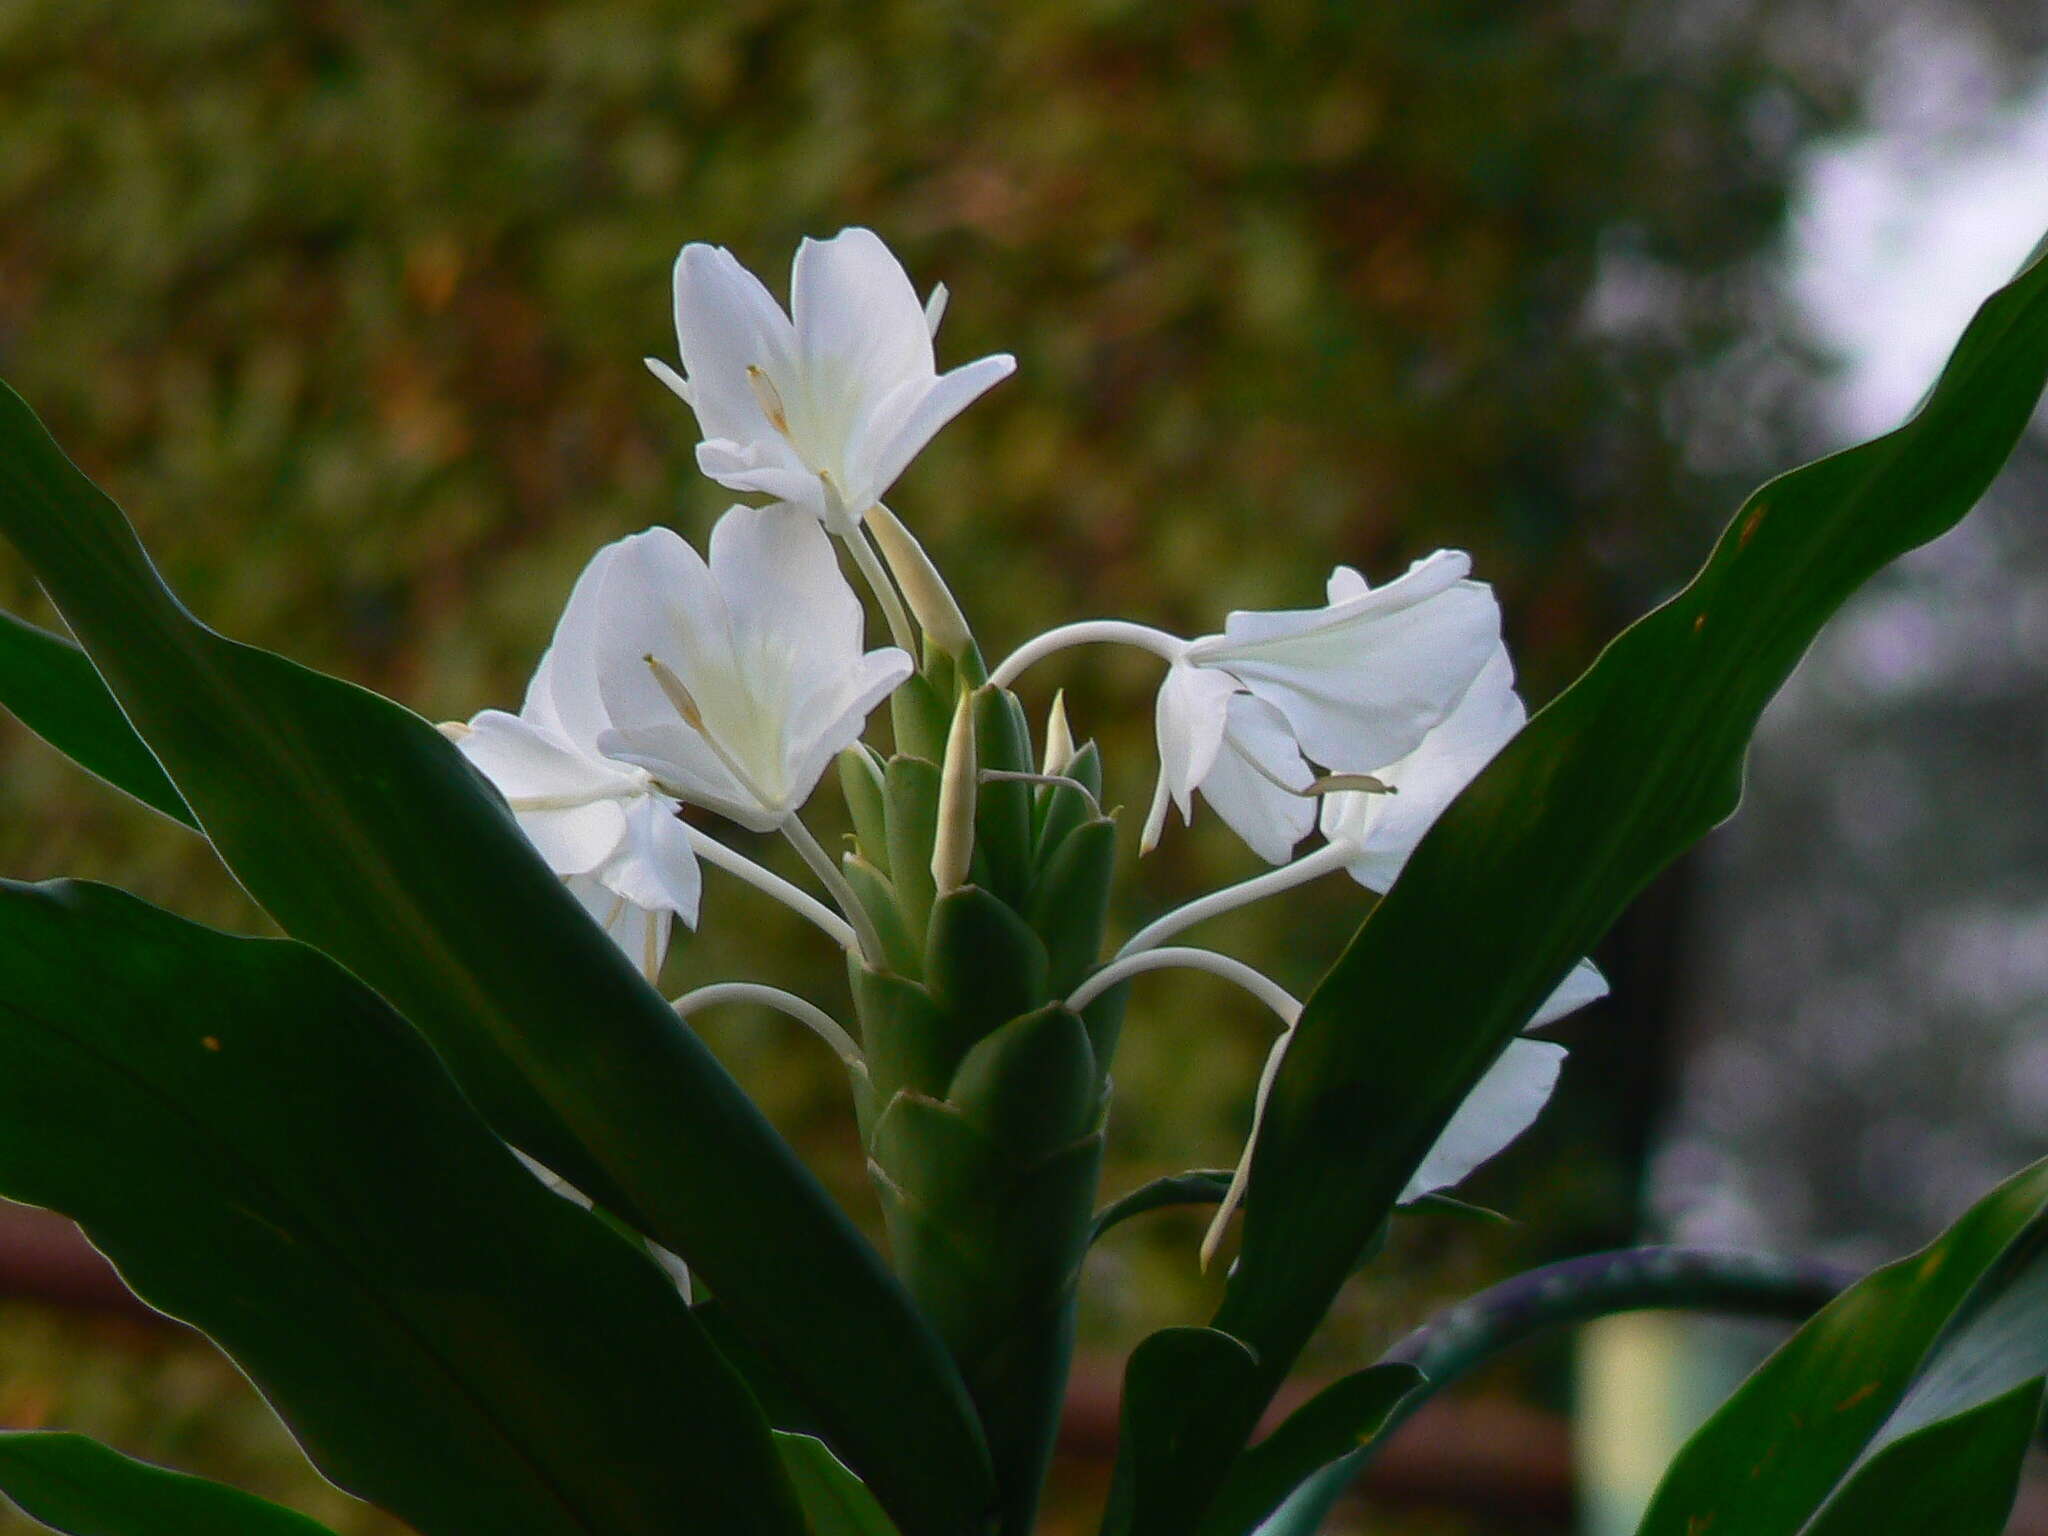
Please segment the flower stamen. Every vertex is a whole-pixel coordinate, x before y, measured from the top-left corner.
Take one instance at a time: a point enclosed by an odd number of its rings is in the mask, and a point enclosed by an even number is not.
[[[755,400],[773,427],[786,438],[792,437],[783,401],[774,383],[760,367],[749,364],[746,369],[746,375]]]

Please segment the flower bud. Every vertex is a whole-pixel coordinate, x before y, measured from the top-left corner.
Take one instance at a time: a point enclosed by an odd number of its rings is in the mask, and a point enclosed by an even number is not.
[[[973,845],[977,792],[978,766],[971,706],[972,693],[964,689],[960,692],[947,742],[941,777],[931,871],[937,892],[941,895],[967,884]]]

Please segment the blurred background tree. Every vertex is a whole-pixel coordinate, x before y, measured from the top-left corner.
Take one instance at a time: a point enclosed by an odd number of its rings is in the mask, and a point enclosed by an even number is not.
[[[992,653],[1059,619],[1120,613],[1197,634],[1232,607],[1309,604],[1339,560],[1380,579],[1438,545],[1468,546],[1501,594],[1528,693],[1543,700],[1695,561],[1739,491],[1816,441],[1823,364],[1796,316],[1779,261],[1789,199],[1811,143],[1861,121],[1874,62],[1911,23],[1995,38],[1993,93],[2022,85],[2044,40],[2032,5],[1844,0],[1596,0],[1372,6],[1285,0],[1189,7],[1051,0],[998,8],[916,0],[816,4],[263,0],[0,0],[0,368],[134,516],[174,585],[209,622],[447,718],[516,701],[574,575],[598,544],[661,520],[699,537],[726,498],[693,472],[694,423],[638,361],[672,352],[667,267],[684,240],[723,242],[777,287],[796,238],[862,222],[884,233],[920,283],[952,286],[942,360],[1014,350],[1019,375],[941,436],[892,498],[944,563]],[[1560,1105],[1479,1192],[1524,1220],[1516,1230],[1421,1222],[1401,1235],[1399,1277],[1365,1286],[1326,1332],[1324,1361],[1344,1361],[1505,1267],[1628,1237],[1664,1080],[1682,873],[1613,942],[1617,999],[1583,1018]],[[180,1464],[242,1476],[353,1531],[378,1528],[326,1504],[223,1373],[180,1344],[200,1408],[83,1325],[16,1307],[0,1333],[0,1421],[66,1423]],[[1140,992],[1118,1072],[1112,1185],[1235,1157],[1266,1025],[1206,982],[1153,980]],[[0,872],[106,878],[212,922],[261,924],[195,841],[116,801],[10,725],[0,737]],[[857,1212],[870,1212],[840,1083],[780,1025],[718,1019],[713,1042]],[[1089,1347],[1109,1352],[1150,1326],[1193,1319],[1219,1283],[1192,1263],[1199,1219],[1166,1215],[1120,1232],[1090,1265]],[[836,960],[773,908],[714,883],[702,935],[672,963],[670,981],[769,974],[836,1001]],[[1078,727],[1109,750],[1111,799],[1141,807],[1151,777],[1149,665],[1100,656],[1029,679],[1034,708],[1064,680]],[[1354,891],[1332,887],[1246,918],[1223,941],[1305,988],[1360,913]],[[1129,897],[1129,918],[1250,870],[1242,848],[1207,824],[1169,838]],[[37,614],[25,574],[4,563],[0,596]]]

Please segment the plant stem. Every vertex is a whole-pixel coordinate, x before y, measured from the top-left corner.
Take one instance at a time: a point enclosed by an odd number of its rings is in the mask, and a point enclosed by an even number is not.
[[[1356,853],[1348,843],[1331,843],[1289,863],[1215,892],[1166,913],[1133,935],[1117,952],[1117,960],[1160,945],[1166,939],[1208,919],[1307,882],[1342,867]]]
[[[812,922],[844,949],[857,950],[860,942],[853,926],[803,890],[686,821],[682,824],[694,850],[702,859],[753,886]]]
[[[818,877],[838,905],[857,938],[856,950],[869,965],[881,964],[882,946],[871,919],[854,891],[834,862],[797,816],[792,812],[780,824],[780,830]]]
[[[750,1003],[777,1011],[808,1028],[829,1046],[850,1070],[865,1077],[866,1066],[859,1046],[842,1026],[822,1009],[797,995],[772,985],[744,982],[721,982],[699,987],[671,1001],[679,1016],[686,1019],[703,1009],[726,1003]]]
[[[1187,646],[1180,638],[1152,627],[1120,620],[1096,620],[1063,625],[1042,634],[1018,647],[990,675],[990,683],[1005,688],[1033,663],[1059,651],[1084,644],[1117,643],[1141,648],[1170,662],[1176,660]]]

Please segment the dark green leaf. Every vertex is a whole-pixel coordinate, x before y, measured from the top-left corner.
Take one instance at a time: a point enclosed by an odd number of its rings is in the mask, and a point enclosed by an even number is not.
[[[1435,825],[1306,1008],[1269,1100],[1253,1165],[1240,1259],[1215,1325],[1253,1344],[1263,1363],[1255,1391],[1210,1402],[1240,1440],[1350,1272],[1353,1261],[1459,1103],[1549,993],[1650,878],[1737,805],[1745,748],[1757,717],[1824,622],[1862,582],[1894,557],[1950,528],[1983,494],[2028,423],[2048,374],[2048,267],[2036,264],[1985,303],[1922,409],[1898,432],[1778,478],[1746,503],[1693,583],[1616,640],[1592,669],[1529,724]],[[1184,1532],[1214,1491],[1216,1468],[1185,1467],[1169,1501],[1140,1525],[1147,1532]]]
[[[1397,1207],[1396,1214],[1414,1216],[1440,1216],[1495,1225],[1513,1225],[1513,1218],[1491,1208],[1462,1200],[1439,1191],[1422,1195]]]
[[[1127,1362],[1118,1460],[1103,1529],[1127,1530],[1142,1511],[1163,1506],[1170,1486],[1185,1476],[1187,1467],[1231,1462],[1239,1448],[1232,1427],[1203,1408],[1213,1398],[1249,1392],[1258,1378],[1258,1357],[1239,1340],[1210,1328],[1177,1327],[1158,1331],[1142,1341]]]
[[[0,1432],[0,1492],[43,1525],[71,1536],[333,1536],[326,1527],[298,1513],[235,1489],[129,1458],[81,1435],[50,1432]]]
[[[954,1531],[989,1499],[985,1451],[958,1373],[878,1258],[728,1075],[560,886],[457,751],[421,719],[375,695],[226,639],[201,626],[164,588],[118,509],[77,472],[14,393],[0,388],[0,528],[13,540],[234,873],[288,932],[325,950],[381,992],[433,1041],[464,1090],[501,1134],[683,1256],[713,1285],[741,1326],[801,1384],[841,1451],[915,1535]]]
[[[73,1216],[145,1301],[208,1332],[252,1376],[330,1478],[435,1536],[671,1536],[694,1527],[794,1536],[802,1527],[757,1408],[656,1266],[597,1219],[547,1190],[475,1116],[424,1042],[378,999],[318,953],[290,941],[239,939],[194,926],[106,886],[0,886],[0,1193]]]
[[[190,811],[149,750],[137,736],[85,653],[73,642],[0,611],[0,705],[63,754],[109,784],[184,825],[197,827]]]
[[[1213,1205],[1221,1202],[1233,1178],[1233,1170],[1194,1170],[1153,1180],[1121,1197],[1097,1213],[1092,1224],[1090,1242],[1098,1240],[1113,1227],[1133,1217],[1163,1208],[1190,1205]]]
[[[822,1442],[812,1436],[779,1432],[773,1437],[808,1522],[811,1536],[897,1536],[897,1531],[872,1495]]]
[[[1242,1536],[1268,1517],[1296,1487],[1322,1467],[1354,1451],[1377,1436],[1403,1400],[1425,1384],[1423,1374],[1411,1364],[1389,1362],[1364,1369],[1333,1383],[1297,1410],[1262,1441],[1242,1452],[1200,1528],[1201,1536]]]
[[[1851,1491],[1869,1474],[1889,1483],[1907,1466],[1927,1470],[1927,1445],[1954,1439],[1947,1426],[2038,1380],[2048,1356],[2048,1162],[2028,1169],[1994,1191],[1926,1249],[1874,1272],[1827,1306],[1757,1370],[1685,1447],[1662,1483],[1640,1529],[1643,1536],[1689,1536],[1702,1529],[1740,1531],[1745,1536],[1793,1536],[1832,1498],[1869,1498]],[[1973,1486],[1983,1475],[1974,1459],[1954,1463]]]
[[[1803,1531],[1803,1536],[1862,1536],[1885,1531],[1911,1532],[1913,1536],[2001,1536],[2010,1519],[2024,1462],[2040,1417],[2043,1384],[2036,1380],[1955,1417],[1938,1422],[1881,1450]]]

